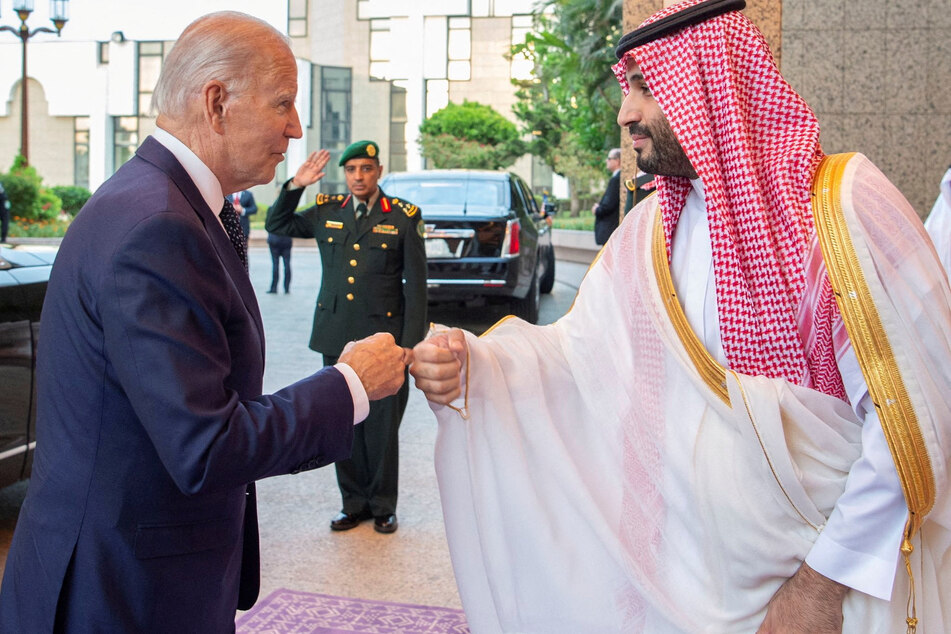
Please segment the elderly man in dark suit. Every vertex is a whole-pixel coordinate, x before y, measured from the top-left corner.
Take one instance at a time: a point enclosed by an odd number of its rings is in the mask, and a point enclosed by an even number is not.
[[[313,152],[284,187],[269,211],[266,227],[269,232],[317,240],[322,262],[321,284],[309,347],[323,354],[325,364],[332,365],[347,342],[377,331],[389,332],[403,347],[412,347],[422,339],[426,330],[427,296],[424,227],[418,208],[407,201],[388,197],[377,185],[383,170],[376,142],[360,140],[346,148],[338,163],[344,168],[349,194],[317,194],[317,204],[299,213],[294,213],[305,187],[319,181],[330,156],[327,151]],[[372,404],[370,415],[356,430],[352,458],[335,463],[343,502],[341,511],[331,522],[331,529],[339,531],[355,528],[362,520],[374,519],[374,529],[384,534],[397,531],[398,430],[408,397],[408,383],[394,396]]]
[[[285,37],[265,22],[240,13],[224,12],[201,17],[187,28],[167,58],[154,95],[158,129],[83,208],[64,238],[51,276],[42,316],[43,341],[39,348],[37,441],[33,475],[9,552],[0,595],[0,632],[231,632],[236,609],[252,606],[258,593],[258,537],[253,482],[260,478],[312,469],[350,455],[354,424],[365,416],[369,401],[395,393],[403,381],[408,354],[383,333],[342,351],[338,366],[325,368],[272,395],[263,395],[264,328],[246,268],[246,247],[232,207],[223,194],[271,180],[291,138],[302,136],[295,106],[297,67]]]

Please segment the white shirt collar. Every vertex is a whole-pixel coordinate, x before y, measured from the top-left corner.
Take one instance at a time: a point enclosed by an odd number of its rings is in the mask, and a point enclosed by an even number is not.
[[[198,189],[204,200],[215,216],[221,222],[218,216],[224,203],[224,196],[220,183],[214,174],[191,149],[170,133],[162,128],[156,128],[153,138],[170,151],[181,164]]]

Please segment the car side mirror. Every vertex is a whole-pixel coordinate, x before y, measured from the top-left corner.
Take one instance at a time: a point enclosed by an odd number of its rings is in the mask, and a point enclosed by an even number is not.
[[[557,207],[555,203],[551,202],[545,202],[543,205],[543,210],[545,215],[554,215],[557,211]]]

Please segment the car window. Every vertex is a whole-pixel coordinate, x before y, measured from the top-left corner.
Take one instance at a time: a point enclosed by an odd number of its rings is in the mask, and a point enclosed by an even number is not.
[[[452,212],[496,210],[507,205],[505,182],[496,180],[470,179],[446,179],[421,177],[419,178],[402,178],[385,181],[382,185],[387,195],[408,200],[425,212],[430,209],[438,209],[440,213]]]
[[[527,215],[526,204],[524,198],[516,180],[513,178],[511,181],[512,208],[518,216],[523,218]]]

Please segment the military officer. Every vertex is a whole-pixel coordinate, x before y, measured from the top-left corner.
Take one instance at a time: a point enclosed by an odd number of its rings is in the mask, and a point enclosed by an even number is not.
[[[285,183],[266,220],[267,232],[317,240],[322,264],[322,279],[315,312],[310,348],[323,354],[325,365],[333,365],[346,343],[380,331],[391,333],[399,344],[410,349],[425,336],[427,311],[426,260],[423,238],[424,228],[419,209],[408,201],[388,197],[377,185],[383,171],[376,142],[362,140],[347,147],[338,163],[343,166],[349,194],[317,194],[316,205],[295,213],[305,187],[321,179],[330,155],[325,149],[311,154],[292,179]],[[352,458],[336,463],[337,477],[342,496],[342,511],[330,522],[333,530],[348,530],[373,517],[376,531],[389,534],[397,530],[398,429],[408,398],[408,381],[397,395],[370,403],[370,415],[355,430]]]

